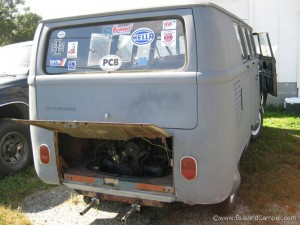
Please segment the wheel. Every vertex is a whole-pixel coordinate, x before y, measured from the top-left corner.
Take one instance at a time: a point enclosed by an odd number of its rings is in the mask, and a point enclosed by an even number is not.
[[[219,215],[228,215],[233,213],[236,208],[237,202],[237,198],[236,193],[234,193],[229,196],[224,201],[213,205],[213,209],[214,213],[218,214]]]
[[[253,140],[257,140],[259,137],[260,136],[263,124],[263,108],[261,107],[259,111],[257,120],[253,130],[252,129],[251,138]]]
[[[16,123],[15,121],[7,119],[2,119],[0,122],[0,173],[4,175],[17,172],[22,170],[32,163],[32,151],[29,128],[25,125]]]

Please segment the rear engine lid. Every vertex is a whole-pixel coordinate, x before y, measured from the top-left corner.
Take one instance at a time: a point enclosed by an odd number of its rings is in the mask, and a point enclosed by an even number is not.
[[[155,125],[151,124],[140,124],[118,123],[93,123],[89,122],[67,121],[53,121],[31,120],[15,120],[18,122],[23,124],[36,126],[42,128],[61,133],[65,133],[71,136],[81,138],[109,139],[114,140],[128,140],[132,139],[136,137],[142,137],[151,139],[156,138],[166,138],[172,136],[163,129]]]

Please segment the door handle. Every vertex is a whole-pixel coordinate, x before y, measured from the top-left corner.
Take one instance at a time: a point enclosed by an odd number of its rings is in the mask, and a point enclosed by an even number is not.
[[[257,77],[254,79],[259,80],[259,75],[254,76]]]

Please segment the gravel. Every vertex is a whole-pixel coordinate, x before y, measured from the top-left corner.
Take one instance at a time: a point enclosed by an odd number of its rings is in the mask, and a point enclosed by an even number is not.
[[[101,202],[87,212],[83,217],[78,214],[86,205],[83,201],[82,196],[77,195],[71,190],[63,186],[59,186],[48,190],[42,191],[26,197],[24,201],[23,208],[24,213],[34,225],[71,225],[75,224],[86,225],[110,225],[121,224],[121,219],[130,208],[129,204],[113,202]],[[144,225],[148,224],[153,225],[206,225],[219,224],[223,225],[232,224],[257,224],[257,221],[220,221],[220,217],[213,213],[210,206],[197,205],[191,206],[180,203],[166,204],[163,208],[147,207],[141,207],[141,212],[133,214],[127,221],[127,224],[134,225]],[[238,216],[242,217],[252,215],[245,203],[244,204],[239,198],[237,208],[233,217]],[[299,224],[296,221],[287,223],[293,225]],[[288,215],[287,212],[282,211],[279,215]],[[278,215],[278,207],[273,207],[277,209],[275,214],[270,216]],[[299,223],[300,216],[298,211],[297,215]]]

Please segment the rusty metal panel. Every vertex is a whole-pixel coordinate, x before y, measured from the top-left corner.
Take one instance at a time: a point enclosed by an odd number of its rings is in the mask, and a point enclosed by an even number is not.
[[[81,138],[111,139],[114,140],[129,140],[135,137],[141,137],[153,139],[154,138],[164,138],[172,136],[162,128],[152,124],[143,124],[121,123],[102,123],[82,122],[56,121],[34,120],[15,120],[18,122],[23,124],[36,126],[56,132],[69,134],[71,136]]]

